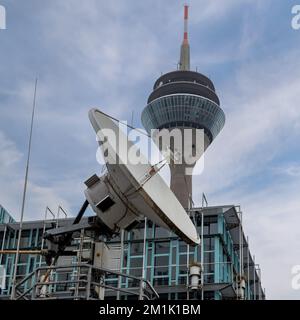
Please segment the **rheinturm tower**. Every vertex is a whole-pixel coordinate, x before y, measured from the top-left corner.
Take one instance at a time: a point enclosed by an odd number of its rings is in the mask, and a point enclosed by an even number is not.
[[[163,130],[161,129],[173,130],[175,127],[183,132],[190,128],[192,132],[198,129],[202,129],[204,133],[204,138],[201,147],[202,152],[196,152],[198,158],[192,163],[186,163],[183,158],[180,164],[171,161],[170,165],[171,177],[171,188],[185,209],[189,207],[192,194],[192,177],[191,173],[195,165],[197,160],[216,137],[223,127],[225,122],[225,116],[223,111],[220,107],[220,102],[212,82],[209,78],[200,73],[190,70],[190,49],[188,37],[188,6],[184,6],[184,34],[183,41],[180,52],[180,61],[178,66],[178,70],[169,72],[159,77],[154,84],[153,90],[148,99],[147,104],[142,113],[142,124],[150,135],[152,129]],[[200,145],[194,142],[195,134],[192,134],[190,141],[182,138],[182,144],[190,144],[192,148],[200,150]]]

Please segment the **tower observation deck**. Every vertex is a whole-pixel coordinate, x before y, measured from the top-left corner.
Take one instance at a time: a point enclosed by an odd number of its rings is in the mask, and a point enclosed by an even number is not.
[[[220,102],[215,90],[214,84],[209,78],[202,74],[194,71],[190,71],[190,47],[189,47],[187,26],[188,18],[188,6],[184,6],[184,38],[181,47],[179,70],[173,71],[165,74],[158,78],[154,84],[153,90],[148,99],[147,104],[142,113],[142,123],[149,135],[152,129],[166,129],[171,130],[175,128],[183,129],[204,129],[204,152],[223,128],[225,121],[225,115],[223,111],[220,107]],[[195,164],[186,164],[183,160],[182,164],[170,163],[171,175],[171,188],[183,206],[188,209],[192,193],[192,174],[186,175],[186,168],[188,167],[192,170]],[[199,148],[200,146],[193,144],[193,148]]]

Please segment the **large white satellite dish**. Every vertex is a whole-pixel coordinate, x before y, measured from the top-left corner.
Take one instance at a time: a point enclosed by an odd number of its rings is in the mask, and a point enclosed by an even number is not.
[[[192,245],[199,244],[200,240],[196,229],[190,218],[176,197],[158,173],[153,171],[153,167],[142,154],[140,157],[142,163],[136,164],[132,164],[127,161],[128,149],[132,152],[138,152],[137,148],[110,118],[97,109],[93,109],[89,111],[89,118],[94,129],[98,136],[104,143],[100,143],[103,154],[109,154],[105,159],[108,173],[100,178],[95,175],[86,181],[87,188],[85,192],[86,197],[93,209],[101,220],[114,232],[118,232],[122,228],[127,228],[133,223],[141,219],[145,216],[159,225],[174,232],[183,240]],[[105,130],[109,130],[115,133],[116,141],[110,142],[105,134]],[[128,142],[126,152],[120,152],[120,148],[124,148],[124,141]],[[112,164],[110,155],[116,155],[117,162]]]

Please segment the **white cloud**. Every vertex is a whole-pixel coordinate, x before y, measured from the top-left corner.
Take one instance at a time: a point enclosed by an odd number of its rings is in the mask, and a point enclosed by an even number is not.
[[[19,151],[14,142],[9,139],[0,131],[0,191],[0,203],[3,204],[15,219],[19,219],[20,213],[21,201],[23,192],[26,157]],[[68,201],[69,191],[61,192],[60,185],[56,186],[42,186],[32,180],[32,176],[35,176],[34,168],[29,167],[29,179],[28,184],[26,205],[24,218],[25,220],[38,219],[43,219],[44,209],[48,206],[55,209],[60,205],[70,212],[70,205]],[[72,185],[72,197],[79,188],[78,183],[69,181],[68,180],[68,186]]]
[[[264,1],[256,0],[243,0],[239,1],[233,0],[228,0],[224,1],[214,0],[208,1],[204,0],[198,1],[200,0],[191,1],[191,7],[193,20],[192,18],[191,23],[196,24],[207,22],[214,23],[219,20],[224,18],[228,18],[228,16],[238,9],[240,14],[244,13],[243,9],[247,10],[250,6],[254,8],[256,12],[260,12],[263,8],[267,7],[270,2],[269,0]]]
[[[299,298],[299,293],[292,290],[290,283],[291,279],[290,269],[292,265],[299,264],[299,256],[300,241],[298,224],[300,207],[299,196],[299,163],[293,162],[293,155],[289,154],[289,162],[287,166],[283,160],[274,166],[272,162],[286,152],[290,152],[291,144],[299,138],[299,129],[300,115],[299,110],[300,64],[297,58],[299,51],[293,51],[284,57],[277,56],[243,66],[238,72],[234,81],[227,84],[225,88],[218,88],[223,94],[222,105],[227,117],[227,121],[224,129],[207,151],[205,159],[205,170],[203,175],[194,177],[194,198],[199,200],[203,190],[207,194],[211,204],[230,203],[240,204],[244,212],[245,231],[250,235],[252,253],[256,254],[257,260],[262,266],[263,282],[266,286],[269,298]],[[285,180],[277,173],[285,173]],[[269,174],[271,182],[266,181]]]
[[[300,176],[300,164],[298,163],[289,163],[286,165],[279,166],[281,165],[279,165],[273,168],[274,174],[277,174],[283,176],[291,177],[295,177],[296,178]]]
[[[288,65],[278,63],[283,58],[279,57],[271,60],[254,63],[240,71],[235,81],[218,90],[223,92],[222,106],[226,114],[226,123],[223,130],[207,151],[205,159],[206,173],[199,179],[207,183],[208,192],[219,190],[232,185],[239,179],[261,171],[273,158],[286,150],[292,137],[296,138],[299,134],[297,129],[300,121],[300,114],[298,110],[298,89],[300,85],[298,68],[300,64],[295,65],[295,52],[285,59],[291,61]],[[218,183],[211,183],[211,176],[217,179]],[[290,73],[290,67],[295,68],[293,73]]]
[[[7,138],[4,133],[0,131],[0,173],[4,173],[8,171],[10,166],[11,166],[18,161],[19,161],[22,155],[17,149],[17,148],[14,142]]]
[[[281,299],[300,299],[300,291],[292,290],[291,283],[291,267],[300,263],[300,243],[299,218],[300,202],[298,194],[300,184],[298,181],[272,186],[267,188],[259,192],[255,192],[250,196],[245,195],[240,198],[243,207],[245,211],[244,220],[246,230],[250,235],[251,247],[255,249],[253,251],[256,254],[257,260],[262,266],[262,280],[268,291],[268,298]]]

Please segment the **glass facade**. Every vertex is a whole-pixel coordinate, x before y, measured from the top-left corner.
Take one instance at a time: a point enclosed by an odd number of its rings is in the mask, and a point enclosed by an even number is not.
[[[20,246],[21,250],[37,249],[41,249],[42,240],[42,236],[43,230],[41,225],[41,228],[26,229],[22,231]],[[17,280],[23,279],[26,275],[30,273],[42,263],[43,263],[41,256],[35,255],[21,254],[19,257],[19,261],[17,271]],[[6,295],[10,294],[15,258],[15,254],[0,254],[0,265],[4,266],[6,279],[5,282],[5,287],[0,289],[1,295]],[[0,232],[0,248],[3,250],[7,249],[14,250],[16,249],[18,236],[18,230],[16,230],[9,225],[6,225]]]
[[[8,212],[7,210],[0,205],[0,224],[11,223],[15,222],[15,221]]]
[[[178,127],[183,126],[199,128],[199,129],[203,128],[207,130],[211,136],[212,140],[216,137],[223,127],[225,122],[225,116],[223,111],[215,102],[200,96],[189,94],[173,94],[175,95],[164,96],[153,101],[147,105],[142,114],[142,123],[148,133],[150,133],[151,129],[159,128]]]
[[[145,278],[153,285],[160,295],[160,298],[175,299],[187,299],[187,295],[191,298],[200,299],[199,292],[194,293],[188,292],[189,274],[189,267],[191,263],[202,263],[201,258],[203,254],[204,282],[204,299],[226,299],[233,298],[236,291],[240,260],[233,235],[234,229],[229,228],[223,207],[218,207],[212,212],[204,213],[203,230],[203,252],[201,245],[193,247],[188,245],[172,233],[156,225],[152,221],[142,222],[130,231],[124,231],[122,259],[120,263],[120,269],[116,270],[126,274]],[[31,223],[25,223],[22,234],[21,249],[40,249],[42,245],[42,237],[44,225],[43,220]],[[15,249],[18,235],[17,224],[0,224],[0,244],[2,249]],[[18,266],[18,279],[22,279],[40,265],[44,265],[44,260],[41,256],[21,254]],[[10,254],[2,254],[0,258],[0,264],[4,267],[6,275],[5,287],[1,289],[1,295],[9,295],[10,291],[14,260],[15,256]],[[120,285],[124,288],[136,288],[139,284],[134,280],[122,277],[120,284],[117,276],[111,276],[106,279],[107,284],[116,287]],[[193,219],[200,235],[202,230],[201,212],[195,211]],[[250,279],[247,283],[246,298],[253,299],[253,284]],[[108,242],[109,246],[120,247],[120,236]],[[231,293],[223,292],[223,288],[232,288]],[[79,240],[75,238],[74,245],[79,247]],[[108,298],[113,299],[115,295],[108,292]],[[72,262],[76,262],[76,257],[68,258]],[[60,279],[63,275],[58,273],[55,277]],[[247,272],[244,260],[244,273],[247,274]],[[129,299],[132,297],[128,296],[123,298]],[[48,224],[47,228],[52,226]]]
[[[192,262],[201,263],[201,245],[194,247],[188,245],[182,241],[174,234],[148,221],[147,225],[143,222],[137,226],[135,230],[129,232],[125,232],[124,241],[124,257],[121,269],[122,273],[140,276],[145,275],[148,281],[159,291],[164,291],[162,298],[175,299],[186,299],[188,294],[186,289],[189,282],[189,267]],[[219,287],[232,286],[234,291],[237,286],[237,276],[239,272],[239,261],[238,250],[236,250],[222,211],[220,210],[217,214],[209,215],[204,217],[203,231],[204,235],[203,248],[204,284]],[[210,291],[206,290],[204,295],[205,299],[229,299],[228,294],[223,294],[221,290]],[[195,214],[195,222],[199,233],[201,233],[201,214]],[[253,298],[253,293],[247,282],[246,293],[246,299]],[[122,287],[134,287],[135,283],[131,283],[126,280],[122,283]],[[110,278],[110,283],[118,284],[118,278]],[[145,226],[147,238],[143,238]],[[168,288],[169,293],[165,293],[164,288]],[[145,244],[145,253],[147,254],[143,255],[143,248]],[[182,293],[178,288],[184,288]],[[195,292],[195,298],[199,298]]]
[[[144,241],[143,237],[145,224],[141,223],[136,230],[125,233],[124,244],[124,259],[121,272],[138,276],[142,276],[143,272],[143,267],[148,280],[155,286],[171,286],[186,285],[188,282],[188,272],[190,264],[194,262],[201,262],[201,246],[192,247],[188,245],[173,234],[158,226],[148,221],[146,228],[147,237],[145,244],[147,254],[143,257],[143,251]],[[223,253],[220,236],[218,232],[219,215],[204,217],[204,280],[206,284],[232,282],[232,268],[237,258],[236,254],[232,252],[233,256],[226,256],[227,251]],[[197,219],[198,229],[201,227],[201,219]],[[136,232],[142,236],[138,240],[136,236]],[[129,284],[123,283],[124,288]],[[237,272],[236,268],[233,269]]]

